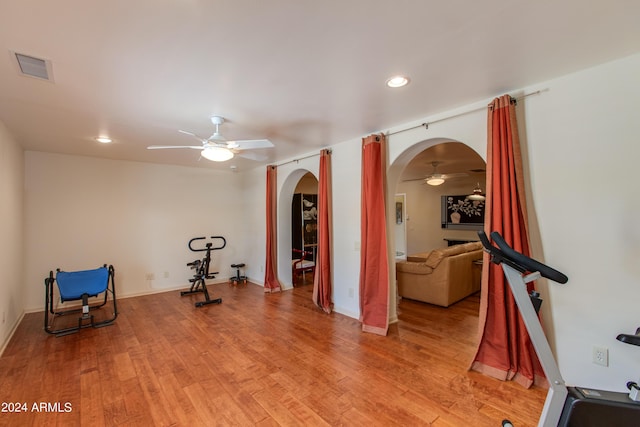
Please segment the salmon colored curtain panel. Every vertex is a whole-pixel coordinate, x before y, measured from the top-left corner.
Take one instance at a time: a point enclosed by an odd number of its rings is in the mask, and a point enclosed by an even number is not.
[[[272,165],[267,166],[266,183],[266,256],[265,267],[264,290],[266,293],[279,292],[281,289],[281,285],[277,275],[277,167]]]
[[[485,254],[482,282],[480,317],[480,342],[471,369],[502,380],[513,380],[528,388],[535,383],[545,384],[544,374],[512,295],[501,267],[489,262],[488,254]],[[496,99],[489,105],[488,116],[487,174],[488,179],[485,218],[485,232],[498,231],[515,250],[530,256],[522,160],[515,111],[515,101],[508,94]]]
[[[360,271],[360,319],[363,331],[383,335],[387,335],[388,325],[389,283],[389,269],[387,253],[385,192],[386,174],[386,140],[384,134],[368,136],[362,140],[361,240]]]
[[[332,238],[331,234],[332,228],[332,202],[331,165],[331,150],[322,150],[320,156],[318,191],[318,218],[317,222],[318,230],[318,243],[316,255],[316,264],[312,297],[314,303],[327,313],[331,313],[332,309],[332,281],[331,272]]]

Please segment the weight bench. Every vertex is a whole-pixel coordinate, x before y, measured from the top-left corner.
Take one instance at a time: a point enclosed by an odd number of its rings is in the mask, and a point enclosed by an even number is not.
[[[57,269],[55,276],[52,270],[45,280],[45,305],[44,326],[45,332],[59,336],[74,333],[83,328],[90,327],[96,328],[109,325],[117,318],[117,311],[114,278],[115,273],[112,264],[108,268],[106,264],[97,269],[71,272],[67,272]],[[81,301],[82,306],[72,305],[68,309],[59,310],[54,308],[55,283],[57,283],[58,292],[61,303],[76,301]],[[80,314],[76,324],[69,322],[61,322],[66,325],[56,328],[54,325],[60,317],[72,315],[73,314]],[[97,320],[93,313],[105,306],[109,299],[111,294],[112,310],[111,314],[107,309],[107,315],[103,313],[106,309],[101,311],[101,319]],[[104,301],[92,304],[89,303],[89,298],[97,297],[104,292]]]

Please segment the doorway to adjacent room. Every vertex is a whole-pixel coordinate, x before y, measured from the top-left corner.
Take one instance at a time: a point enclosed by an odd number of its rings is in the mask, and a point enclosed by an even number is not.
[[[307,172],[298,182],[294,191],[291,210],[291,237],[292,283],[294,287],[312,284],[315,270],[317,243],[317,214],[318,180],[311,172]]]

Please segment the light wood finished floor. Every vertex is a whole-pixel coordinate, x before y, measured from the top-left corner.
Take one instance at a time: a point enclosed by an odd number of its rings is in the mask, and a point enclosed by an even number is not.
[[[203,295],[181,297],[177,291],[119,300],[119,316],[114,325],[99,329],[83,329],[80,333],[57,338],[42,331],[42,313],[26,314],[0,360],[0,402],[27,403],[26,413],[0,413],[0,425],[167,426],[233,425],[284,426],[500,426],[502,418],[510,418],[517,427],[536,425],[547,391],[537,388],[526,390],[516,384],[502,382],[466,370],[475,349],[478,302],[477,295],[446,309],[405,300],[400,303],[400,322],[391,326],[387,338],[361,332],[359,321],[337,314],[327,315],[312,306],[310,285],[278,294],[264,294],[262,288],[253,284],[236,288],[221,284],[208,286],[212,297],[223,297],[223,303],[195,309],[192,303]],[[48,402],[56,412],[34,412],[33,403]]]

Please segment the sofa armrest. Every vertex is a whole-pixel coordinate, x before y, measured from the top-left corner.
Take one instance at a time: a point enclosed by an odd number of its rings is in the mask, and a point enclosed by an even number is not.
[[[396,263],[396,272],[400,272],[416,274],[431,274],[434,270],[423,262],[418,262],[402,261]]]

